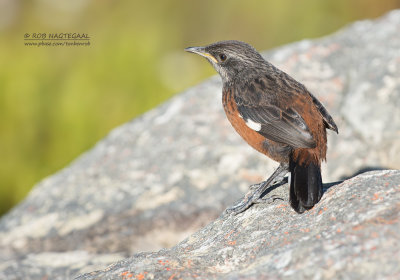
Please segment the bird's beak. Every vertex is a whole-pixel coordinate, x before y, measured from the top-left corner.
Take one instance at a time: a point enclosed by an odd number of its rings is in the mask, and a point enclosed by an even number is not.
[[[213,61],[213,62],[218,63],[218,62],[214,56],[213,56],[205,50],[205,47],[187,47],[189,48],[185,48],[185,51],[197,54],[202,56]]]

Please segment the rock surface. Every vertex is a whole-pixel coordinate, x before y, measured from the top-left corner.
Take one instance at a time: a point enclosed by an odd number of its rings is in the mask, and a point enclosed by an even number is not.
[[[400,276],[400,171],[390,171],[386,170],[365,173],[329,188],[318,205],[303,215],[296,214],[287,203],[277,203],[270,205],[258,205],[237,216],[222,216],[210,224],[172,248],[153,253],[141,253],[112,265],[105,270],[87,274],[77,278],[82,280],[97,279],[142,279],[179,279],[361,279],[382,279],[389,277]],[[285,190],[287,197],[288,192],[286,187],[278,190]]]
[[[153,251],[172,246],[218,217],[225,208],[241,197],[249,185],[263,180],[278,165],[249,148],[231,128],[222,110],[220,79],[215,77],[175,97],[161,106],[114,130],[107,137],[65,169],[39,183],[24,201],[0,220],[0,279],[63,279],[99,269],[138,252]],[[362,176],[331,188],[315,210],[298,217],[286,207],[287,203],[253,207],[238,217],[220,218],[176,247],[156,253],[144,253],[135,256],[139,262],[129,259],[110,267],[110,275],[121,277],[147,270],[149,277],[165,266],[155,266],[150,270],[153,261],[174,261],[172,268],[178,273],[180,268],[191,265],[207,276],[224,275],[231,279],[254,275],[258,277],[271,269],[275,278],[288,266],[295,276],[294,270],[310,266],[318,243],[320,250],[336,252],[334,256],[320,256],[319,264],[327,266],[315,278],[329,276],[343,268],[344,277],[358,276],[375,269],[375,256],[388,260],[387,272],[393,260],[399,261],[396,244],[375,247],[376,255],[361,256],[370,240],[383,241],[383,233],[390,241],[397,233],[389,230],[398,225],[397,219],[386,218],[398,204],[398,192],[375,200],[371,209],[363,208],[361,203],[350,202],[346,194],[354,194],[346,187],[359,189],[360,197],[370,198],[369,187],[354,184],[359,180],[370,186],[379,181],[379,186],[386,184],[382,174],[387,174],[389,185],[395,190],[396,172],[383,171],[367,180]],[[400,168],[400,35],[400,9],[376,20],[358,22],[330,36],[321,39],[301,41],[266,53],[267,59],[306,85],[326,106],[338,125],[340,135],[329,134],[328,164],[323,167],[323,179],[327,182],[351,176],[364,168]],[[222,245],[224,234],[230,225],[234,231],[225,239],[242,245],[255,250],[253,255],[227,244],[224,255],[213,263],[215,271],[205,270],[209,263],[203,256],[221,251],[211,243],[200,243],[206,240]],[[370,229],[341,237],[336,227],[349,232],[353,229],[346,221],[353,221]],[[275,248],[265,244],[256,250],[260,231]],[[287,245],[282,237],[280,228],[286,228],[292,238]],[[179,261],[188,260],[191,249],[198,256],[192,265]],[[296,224],[302,229],[310,228],[308,234],[288,228]],[[261,214],[271,220],[271,228],[257,216]],[[337,195],[343,189],[345,200],[329,199]],[[300,263],[300,253],[309,254],[305,263]],[[287,187],[277,189],[285,200]],[[368,225],[366,213],[377,218]],[[370,235],[371,239],[360,237],[359,233]],[[355,257],[350,264],[346,254]],[[351,213],[341,213],[342,208],[349,209]],[[269,254],[270,250],[275,252],[281,259]],[[352,269],[349,265],[359,266],[361,270]],[[329,218],[335,216],[339,223]],[[302,245],[313,245],[308,249]]]

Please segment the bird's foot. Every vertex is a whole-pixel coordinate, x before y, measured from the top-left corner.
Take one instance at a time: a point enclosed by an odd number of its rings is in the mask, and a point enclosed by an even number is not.
[[[276,178],[278,179],[274,179],[269,185],[266,180],[260,183],[251,185],[249,187],[249,191],[257,191],[257,189],[261,188],[265,188],[265,189],[270,185],[272,186],[276,184],[280,183],[284,181],[284,179],[280,178]],[[265,184],[265,186],[261,186],[264,184]]]
[[[264,192],[268,186],[267,182],[262,182],[262,183],[251,185],[249,188],[249,190],[241,200],[236,204],[230,207],[224,211],[228,214],[234,213],[232,214],[236,215],[244,211],[249,208],[252,204],[269,203],[281,198],[275,195],[267,197],[261,197]]]
[[[252,204],[259,203],[269,203],[273,201],[278,198],[276,196],[272,196],[265,198],[261,198],[262,196],[269,186],[272,186],[277,183],[281,183],[285,182],[284,177],[288,170],[288,163],[281,163],[277,169],[273,173],[266,181],[258,184],[252,185],[249,187],[249,191],[245,195],[243,199],[233,206],[226,209],[223,213],[232,214],[236,215],[244,211],[249,208]]]
[[[257,197],[256,199],[254,196],[254,192],[250,191],[244,196],[244,198],[234,205],[226,209],[225,212],[228,214],[232,214],[236,215],[244,211],[252,205],[252,204],[260,198]]]
[[[264,203],[268,204],[274,202],[276,200],[280,200],[284,201],[285,200],[281,197],[277,195],[272,195],[268,197],[262,197],[258,198],[255,202],[252,203],[256,204],[260,204]]]

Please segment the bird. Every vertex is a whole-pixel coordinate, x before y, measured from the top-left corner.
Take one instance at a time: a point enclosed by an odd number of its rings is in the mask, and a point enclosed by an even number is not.
[[[289,172],[289,201],[292,208],[300,214],[310,209],[320,201],[323,191],[321,171],[321,161],[326,160],[327,144],[326,128],[338,132],[338,128],[331,116],[319,100],[302,84],[264,59],[256,49],[247,43],[234,40],[226,40],[199,47],[189,47],[184,50],[205,57],[222,78],[222,104],[228,120],[239,135],[252,147],[259,152],[278,162],[279,166],[266,181],[251,186],[249,191],[238,203],[227,209],[229,213],[239,214],[247,209],[253,204],[270,200],[262,197],[264,192],[272,185],[282,182]]]

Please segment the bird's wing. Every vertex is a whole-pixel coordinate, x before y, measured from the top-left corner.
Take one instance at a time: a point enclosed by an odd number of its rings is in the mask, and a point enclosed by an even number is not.
[[[338,133],[338,129],[336,124],[333,119],[325,108],[319,100],[310,93],[311,99],[312,97],[313,102],[318,109],[322,116],[326,127]]]
[[[234,97],[240,115],[246,123],[246,125],[268,139],[297,148],[314,148],[316,144],[310,131],[307,125],[302,117],[295,109],[290,107],[286,108],[282,108],[272,95],[267,95],[266,91],[258,91],[255,84],[240,88],[240,94],[235,94]],[[264,102],[267,97],[268,102]]]

